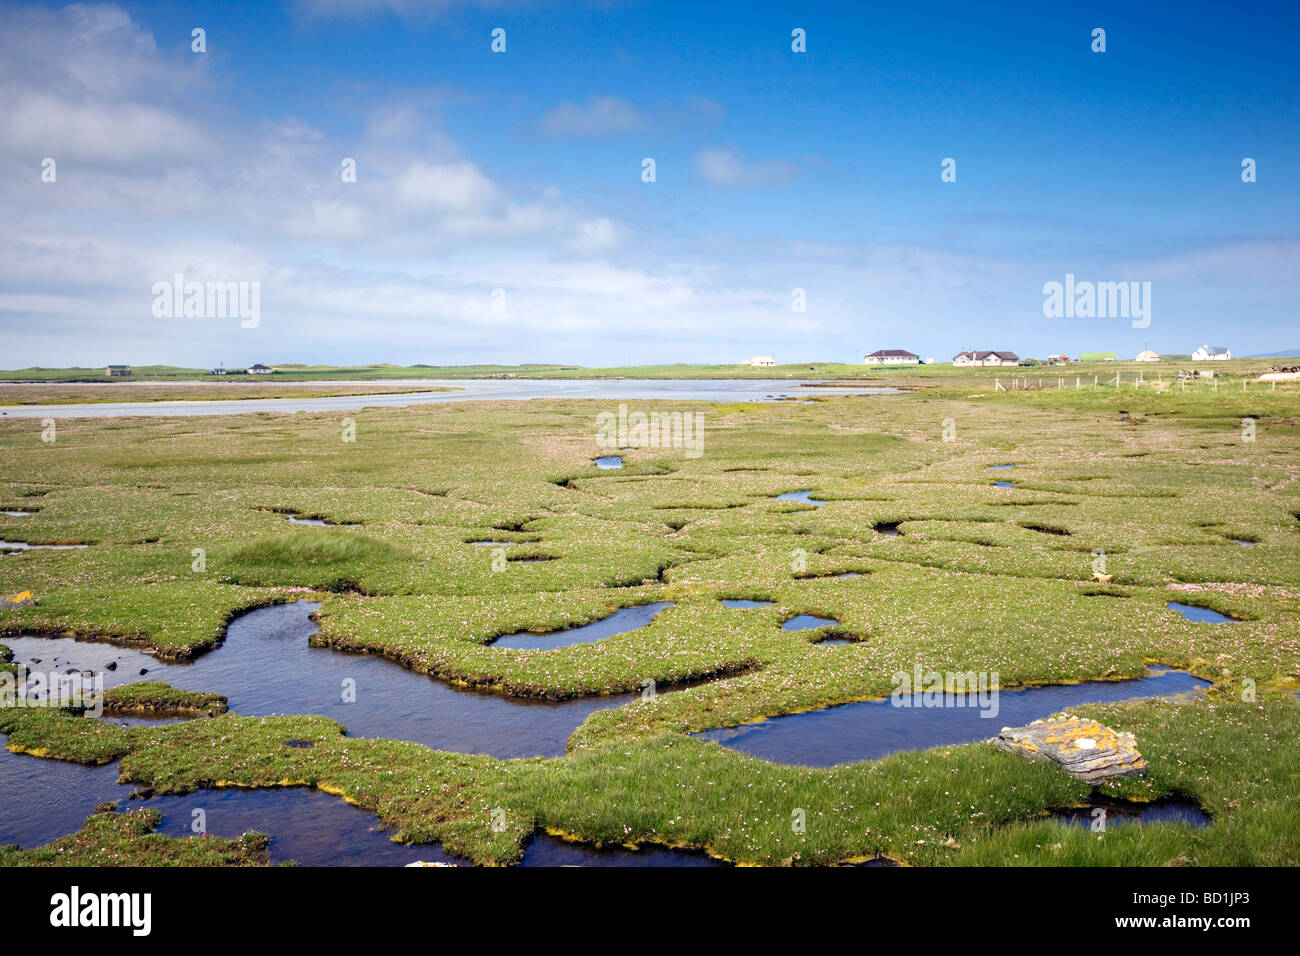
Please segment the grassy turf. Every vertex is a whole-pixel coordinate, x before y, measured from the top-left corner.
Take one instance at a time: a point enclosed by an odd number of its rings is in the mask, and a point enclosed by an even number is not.
[[[172,838],[153,832],[161,821],[161,814],[151,808],[120,813],[110,806],[97,810],[79,831],[37,848],[22,850],[12,846],[0,846],[0,866],[26,867],[45,866],[73,867],[160,866],[261,866],[269,863],[269,837],[252,832],[233,839],[209,837]]]
[[[406,838],[437,841],[483,862],[512,862],[537,826],[604,842],[639,840],[698,846],[743,862],[835,862],[883,852],[912,863],[1297,862],[1295,749],[1296,703],[1284,692],[1300,683],[1300,438],[1295,387],[1081,388],[997,392],[994,373],[900,372],[918,391],[900,396],[818,396],[814,403],[642,403],[646,410],[699,410],[707,416],[705,455],[694,460],[671,448],[624,451],[624,470],[594,468],[597,402],[465,403],[355,412],[356,442],[340,440],[340,414],[66,422],[46,445],[36,422],[0,422],[0,508],[37,511],[32,517],[0,517],[0,539],[90,543],[88,549],[0,555],[0,592],[33,591],[36,607],[0,611],[0,633],[80,634],[132,643],[182,658],[212,647],[239,610],[314,593],[323,603],[316,643],[383,653],[422,671],[515,694],[558,698],[715,678],[701,685],[590,716],[561,760],[513,761],[432,752],[408,743],[352,740],[323,718],[218,718],[172,728],[121,728],[39,711],[0,716],[11,748],[96,763],[121,758],[124,775],[164,791],[210,785],[317,784],[374,811]],[[1102,840],[1033,817],[1087,795],[1061,773],[974,744],[829,770],[777,767],[687,736],[685,732],[889,694],[896,670],[997,671],[1002,686],[1139,675],[1149,662],[1185,667],[1222,685],[1206,703],[1105,708],[1095,714],[1136,734],[1151,767],[1142,795],[1189,794],[1216,815],[1210,829],[1117,827]],[[595,643],[540,652],[489,647],[498,634],[582,625],[626,605],[675,600],[650,626]],[[830,616],[859,643],[831,648],[779,625],[798,612]],[[1172,600],[1213,607],[1241,623],[1192,624],[1165,605]],[[813,488],[826,507],[776,499],[776,494]],[[719,598],[770,599],[771,607],[726,610]],[[339,527],[291,526],[286,513],[324,517]],[[801,807],[811,823],[799,841],[788,820]],[[1260,704],[1240,701],[1247,679],[1260,689]],[[504,831],[487,826],[495,807],[507,810]],[[282,746],[288,738],[319,739],[310,750]],[[1092,581],[1101,551],[1110,583]],[[471,540],[510,541],[500,553]],[[896,522],[898,538],[873,530]]]
[[[174,688],[163,682],[135,682],[108,689],[104,692],[103,705],[105,715],[125,716],[178,717],[216,716],[227,711],[227,699],[224,695],[190,691]]]
[[[343,737],[338,724],[320,717],[222,718],[154,728],[119,728],[56,711],[32,710],[4,717],[11,748],[94,764],[110,751],[122,759],[122,778],[167,794],[207,787],[315,786],[375,813],[404,841],[440,841],[448,850],[488,864],[515,862],[529,836],[539,827],[599,844],[650,843],[701,848],[743,864],[839,863],[881,855],[915,865],[1015,864],[1196,865],[1300,865],[1300,832],[1293,826],[1299,809],[1300,754],[1291,743],[1300,729],[1300,707],[1288,696],[1268,696],[1250,704],[1218,691],[1197,702],[1148,701],[1077,709],[1079,713],[1134,732],[1149,763],[1148,774],[1101,788],[1108,795],[1138,801],[1178,795],[1199,801],[1215,819],[1204,831],[1166,824],[1112,829],[1102,837],[1042,818],[1051,809],[1083,804],[1091,789],[1046,764],[1028,762],[981,743],[899,754],[877,761],[823,769],[772,765],[681,734],[649,731],[551,760],[501,760],[433,751],[412,743]],[[790,824],[799,811],[807,824],[801,832]],[[289,747],[288,740],[310,741],[311,748]]]

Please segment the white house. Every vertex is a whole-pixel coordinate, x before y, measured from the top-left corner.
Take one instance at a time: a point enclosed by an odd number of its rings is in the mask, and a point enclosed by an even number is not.
[[[1134,361],[1143,362],[1156,362],[1160,360],[1159,354],[1152,350],[1142,350],[1136,357]]]
[[[952,361],[953,366],[964,367],[1017,366],[1019,358],[1014,352],[998,351],[983,351],[969,350],[955,355]]]
[[[742,361],[740,364],[761,367],[770,367],[776,364],[772,356],[756,356],[752,358]]]
[[[1207,345],[1203,345],[1191,354],[1192,361],[1223,360],[1227,360],[1231,358],[1231,354],[1229,349],[1223,346],[1213,347]]]
[[[864,364],[887,365],[915,365],[920,363],[919,356],[904,350],[889,349],[885,350],[878,350],[865,356]]]

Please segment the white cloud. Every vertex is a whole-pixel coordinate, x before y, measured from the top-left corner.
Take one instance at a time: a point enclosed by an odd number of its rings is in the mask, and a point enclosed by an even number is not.
[[[646,119],[634,104],[614,96],[591,96],[584,105],[566,101],[544,113],[539,122],[539,128],[545,135],[599,136],[638,131],[646,127]]]
[[[794,164],[778,160],[748,161],[729,148],[709,148],[697,152],[694,161],[695,169],[700,178],[711,185],[726,189],[742,189],[787,184],[800,176],[800,168]]]
[[[470,155],[438,122],[440,107],[462,95],[442,89],[395,93],[361,116],[360,131],[343,138],[323,119],[311,125],[291,115],[254,118],[235,112],[237,97],[181,50],[160,51],[153,37],[120,8],[108,5],[57,10],[0,8],[0,207],[0,323],[7,364],[93,364],[103,361],[234,364],[268,360],[520,361],[669,361],[776,350],[779,357],[859,357],[866,345],[951,353],[969,344],[971,324],[997,317],[1003,348],[1084,331],[1044,325],[1041,284],[1064,273],[1157,280],[1152,347],[1168,349],[1155,333],[1165,321],[1187,340],[1213,338],[1218,317],[1205,310],[1248,282],[1266,307],[1297,301],[1300,247],[1282,241],[1221,242],[1125,264],[1073,257],[1060,268],[1014,256],[976,255],[928,244],[743,240],[720,229],[671,229],[685,217],[667,186],[592,189],[580,197],[547,181],[517,181],[489,155]],[[179,271],[192,279],[261,281],[263,322],[255,331],[235,323],[153,319],[151,286]],[[629,109],[655,129],[717,121],[722,108],[705,100],[668,110],[604,104],[594,97],[567,117],[570,132],[631,123]],[[698,178],[721,189],[745,189],[791,182],[799,167],[719,148],[695,156]],[[59,159],[58,182],[41,183],[38,161],[47,154]],[[344,156],[357,160],[357,183],[342,183],[338,165]],[[807,289],[808,312],[791,312],[790,289]],[[491,311],[491,291],[499,286],[509,293],[506,313]],[[1104,346],[1119,329],[1083,330]]]
[[[466,162],[437,165],[414,162],[394,182],[399,200],[417,208],[431,208],[440,212],[481,213],[500,201],[500,196],[496,187],[474,164]]]
[[[534,5],[537,0],[299,0],[295,5],[302,15],[314,19],[361,19],[381,13],[393,14],[404,19],[432,19],[454,10],[506,10],[514,8],[524,8]]]

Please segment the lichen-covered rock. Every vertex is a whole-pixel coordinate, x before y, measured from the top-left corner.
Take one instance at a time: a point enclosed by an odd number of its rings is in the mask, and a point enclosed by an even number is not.
[[[993,742],[999,748],[1035,760],[1049,760],[1056,763],[1072,776],[1093,784],[1106,780],[1140,774],[1146,771],[1147,763],[1136,748],[1133,735],[1118,732],[1095,721],[1063,715],[1036,721],[1024,727],[1003,729]]]
[[[0,598],[0,606],[7,608],[30,607],[36,604],[30,591],[24,591],[17,594]]]

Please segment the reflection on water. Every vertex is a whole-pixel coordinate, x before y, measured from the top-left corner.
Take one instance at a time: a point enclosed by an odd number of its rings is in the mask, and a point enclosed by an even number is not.
[[[634,866],[657,867],[698,867],[726,865],[701,851],[676,850],[652,845],[645,845],[635,850],[622,847],[609,847],[597,848],[590,845],[567,842],[539,833],[526,847],[521,866]]]
[[[27,542],[0,540],[0,551],[23,551],[41,549],[62,550],[81,549],[89,546],[85,544],[32,544]]]
[[[128,808],[154,808],[164,815],[158,831],[174,837],[190,836],[194,810],[203,809],[208,834],[233,838],[251,830],[271,835],[270,852],[273,862],[293,861],[305,866],[403,866],[414,861],[447,862],[470,866],[470,861],[447,854],[437,844],[407,845],[393,842],[374,815],[320,791],[301,787],[258,790],[206,790],[180,796],[155,797],[145,801],[133,801]]]
[[[356,410],[364,408],[403,407],[422,404],[486,400],[582,399],[623,399],[736,402],[773,400],[808,394],[800,380],[585,379],[557,380],[533,379],[495,380],[454,379],[450,380],[386,380],[384,384],[407,384],[422,387],[449,387],[457,390],[448,392],[406,392],[353,396],[149,402],[120,402],[9,406],[4,411],[9,417],[56,417],[183,416],[278,412],[282,413]],[[847,394],[864,396],[904,394],[895,387],[817,387],[817,395]]]
[[[1166,604],[1170,609],[1177,610],[1186,620],[1202,623],[1239,623],[1239,620],[1209,608],[1197,606],[1175,601],[1171,601]]]
[[[5,638],[18,663],[42,662],[31,669],[77,668],[103,672],[105,688],[136,680],[147,670],[149,679],[165,681],[177,687],[226,694],[231,710],[248,717],[275,714],[318,714],[340,721],[352,736],[390,738],[413,741],[436,749],[510,757],[562,755],[569,736],[590,713],[627,702],[634,694],[614,695],[550,702],[454,687],[409,670],[375,655],[351,654],[309,646],[308,639],[318,628],[308,615],[320,607],[319,603],[303,602],[256,609],[231,621],[224,643],[188,664],[164,662],[135,650],[99,643],[31,637]],[[355,682],[355,703],[343,702],[344,681]]]
[[[840,624],[837,620],[809,614],[800,614],[784,622],[781,627],[787,631],[794,631],[814,629],[826,626]]]
[[[494,647],[517,649],[546,650],[576,644],[597,641],[646,626],[665,608],[673,606],[674,602],[653,602],[647,604],[623,608],[600,620],[584,625],[559,631],[544,633],[522,632],[501,636],[490,643]]]
[[[1093,828],[1103,821],[1106,828],[1124,824],[1180,823],[1199,828],[1208,826],[1213,820],[1195,801],[1175,798],[1144,803],[1121,801],[1094,795],[1088,806],[1054,811],[1052,817],[1064,823],[1089,828]]]
[[[126,799],[133,787],[117,784],[118,768],[116,764],[92,767],[16,754],[0,748],[0,844],[16,844],[24,848],[31,848],[78,830],[97,805],[103,802]]]
[[[1023,725],[1066,708],[1085,703],[1103,703],[1140,697],[1172,695],[1200,691],[1210,684],[1179,670],[1151,670],[1146,678],[1118,681],[1102,681],[1001,691],[986,700],[997,705],[981,707],[975,696],[959,698],[965,706],[926,706],[920,694],[910,699],[910,706],[897,706],[891,699],[845,704],[805,713],[782,716],[747,725],[701,731],[694,735],[775,762],[815,766],[830,766],[843,763],[878,759],[890,753],[984,740],[996,735],[1002,727]]]
[[[825,505],[828,501],[812,498],[813,489],[807,489],[783,493],[775,496],[775,500],[792,500],[820,507]]]

